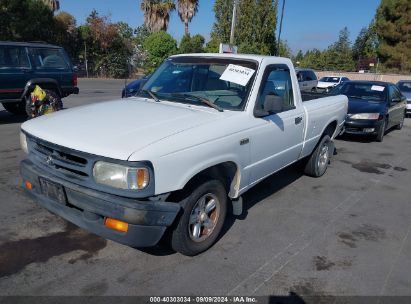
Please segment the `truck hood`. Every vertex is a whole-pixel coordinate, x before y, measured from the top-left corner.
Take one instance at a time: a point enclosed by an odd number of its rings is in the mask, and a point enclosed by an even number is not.
[[[78,107],[35,118],[24,123],[21,129],[29,134],[49,142],[79,151],[116,159],[127,160],[131,154],[158,141],[191,128],[205,124],[227,116],[228,112],[220,113],[213,109],[166,102],[157,103],[143,98],[130,98],[126,100],[119,100]]]
[[[320,81],[319,83],[318,81],[317,87],[320,88],[326,88],[331,87],[337,85],[337,83],[331,82],[324,82]]]

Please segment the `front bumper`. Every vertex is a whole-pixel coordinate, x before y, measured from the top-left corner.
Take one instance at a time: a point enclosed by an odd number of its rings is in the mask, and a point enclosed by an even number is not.
[[[411,114],[411,101],[407,101],[406,110],[406,112],[407,114]]]
[[[370,135],[374,135],[377,134],[383,123],[383,120],[355,120],[347,118],[345,122],[345,133],[352,134]]]
[[[30,160],[26,159],[21,162],[20,172],[24,181],[29,181],[33,186],[31,190],[26,190],[27,193],[43,207],[86,230],[108,239],[127,245],[134,247],[148,247],[153,246],[159,242],[168,226],[171,226],[180,210],[180,206],[175,203],[156,201],[145,201],[132,199],[109,194],[79,186],[71,183],[45,172],[36,166]],[[67,199],[65,205],[49,198],[42,194],[39,179],[41,177],[62,185]],[[103,224],[106,217],[123,221],[128,223],[128,231],[125,233],[109,229]]]

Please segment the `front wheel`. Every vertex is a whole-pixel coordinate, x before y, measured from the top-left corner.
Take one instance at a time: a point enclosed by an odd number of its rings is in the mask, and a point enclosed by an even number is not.
[[[304,171],[305,174],[314,177],[319,177],[323,175],[326,171],[328,167],[333,151],[332,150],[333,145],[331,139],[329,135],[324,135],[321,139],[319,143],[316,148],[310,156],[306,164]]]
[[[227,193],[222,183],[217,180],[210,180],[198,184],[190,194],[180,202],[183,212],[176,227],[172,232],[171,239],[171,245],[174,250],[188,256],[194,256],[208,249],[213,245],[221,231],[223,226],[227,211]]]
[[[383,122],[378,130],[378,132],[376,136],[376,141],[378,142],[382,142],[385,134],[386,128],[387,123],[385,119],[384,122]]]

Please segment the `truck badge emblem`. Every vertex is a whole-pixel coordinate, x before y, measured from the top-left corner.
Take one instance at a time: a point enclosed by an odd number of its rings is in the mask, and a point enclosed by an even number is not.
[[[51,166],[51,165],[55,164],[53,163],[53,159],[51,155],[49,155],[48,157],[47,155],[46,162],[47,164]]]

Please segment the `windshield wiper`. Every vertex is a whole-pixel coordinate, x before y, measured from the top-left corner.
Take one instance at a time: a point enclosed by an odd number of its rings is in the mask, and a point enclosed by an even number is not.
[[[175,96],[182,96],[188,98],[193,98],[217,110],[220,112],[223,112],[224,110],[222,108],[217,105],[213,103],[209,100],[205,98],[194,95],[189,94],[185,93],[173,93],[170,95]]]
[[[146,94],[150,95],[151,98],[157,102],[160,102],[160,100],[155,94],[155,93],[150,90],[142,89],[141,92],[148,93]]]

